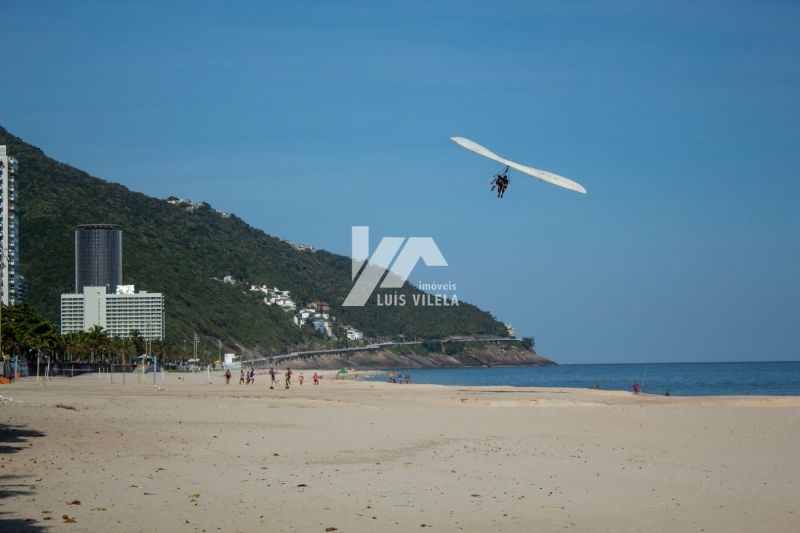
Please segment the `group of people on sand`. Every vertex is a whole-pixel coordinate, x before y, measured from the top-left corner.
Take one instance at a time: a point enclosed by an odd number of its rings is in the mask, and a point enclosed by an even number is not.
[[[240,369],[240,377],[239,384],[254,384],[255,380],[255,370],[251,367],[250,371],[245,373],[244,369]],[[274,389],[278,382],[276,377],[281,373],[271,366],[268,371],[270,378],[270,389]],[[292,383],[292,379],[293,373],[288,366],[284,375],[284,385],[285,389],[289,389]],[[318,386],[322,376],[315,371],[312,378],[314,386]],[[226,369],[224,375],[226,384],[229,384],[232,376],[230,369]],[[302,387],[305,378],[301,371],[297,380]]]
[[[401,385],[404,381],[407,385],[411,383],[411,374],[405,374],[405,376],[399,372],[398,373],[390,372],[388,378],[387,382],[392,383],[401,383]]]
[[[284,388],[289,389],[292,383],[292,378],[293,374],[290,368],[287,367],[284,377]],[[268,372],[270,376],[270,389],[273,389],[277,383],[276,377],[279,373],[272,367],[270,367]],[[313,381],[315,386],[319,384],[320,377],[316,371],[313,375]],[[302,386],[305,378],[302,372],[300,372],[298,378],[298,383]]]
[[[254,384],[255,380],[255,371],[252,367],[246,374],[244,369],[240,369],[240,375],[239,384],[248,384],[246,385]],[[229,368],[227,368],[224,373],[225,383],[229,385],[232,374]]]

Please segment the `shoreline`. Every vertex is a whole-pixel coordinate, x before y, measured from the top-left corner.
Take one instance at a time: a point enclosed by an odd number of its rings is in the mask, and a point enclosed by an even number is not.
[[[413,381],[413,372],[420,369],[346,369],[348,374],[340,375],[337,370],[306,368],[292,369],[292,388],[313,386],[312,375],[318,373],[320,382],[355,382],[395,386],[399,384],[376,378],[382,376],[387,377],[398,370],[402,370],[412,376],[412,382],[401,384],[450,389],[488,389],[493,390],[508,389],[504,392],[537,392],[609,393],[637,398],[661,398],[665,401],[687,399],[745,400],[750,399],[787,399],[787,404],[793,405],[795,400],[800,401],[800,395],[790,394],[695,394],[688,395],[655,393],[643,390],[637,395],[626,389],[563,386],[559,385],[484,385],[421,383]],[[229,385],[224,383],[224,370],[217,369],[210,372],[211,384],[208,384],[208,371],[188,372],[165,371],[156,373],[155,383],[152,371],[143,375],[137,372],[116,372],[86,373],[72,377],[52,376],[47,382],[43,376],[27,376],[9,384],[0,385],[0,401],[17,387],[28,391],[31,386],[44,388],[61,383],[97,384],[103,387],[130,387],[136,390],[150,391],[154,384],[160,392],[164,392],[167,385],[182,387],[193,385],[239,387],[239,369],[232,371]],[[270,388],[263,385],[269,380],[268,369],[255,369],[255,383],[240,385],[253,392]],[[275,374],[278,384],[284,385],[286,367],[275,367]],[[300,374],[304,375],[305,385],[301,386],[298,382]]]
[[[92,375],[37,383],[33,377],[0,388],[0,405],[5,421],[0,423],[0,530],[149,531],[326,531],[418,531],[424,526],[440,531],[603,531],[794,531],[800,511],[800,466],[795,458],[800,431],[800,397],[670,397],[591,389],[490,386],[400,385],[373,380],[335,379],[329,370],[316,388],[304,368],[305,385],[271,389],[260,374],[253,385],[205,383],[203,374],[167,374],[154,393],[152,383],[111,383]]]

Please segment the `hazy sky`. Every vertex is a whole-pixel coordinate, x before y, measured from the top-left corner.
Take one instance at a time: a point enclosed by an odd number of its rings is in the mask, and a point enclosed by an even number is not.
[[[56,159],[154,197],[176,196],[210,203],[271,234],[350,255],[352,225],[369,225],[372,251],[383,236],[433,238],[450,266],[416,268],[410,281],[455,283],[457,298],[480,305],[536,341],[539,352],[560,362],[718,361],[800,359],[800,11],[796,1],[535,2],[387,1],[342,2],[13,2],[3,6],[0,124]],[[589,189],[586,197],[513,172],[507,198],[498,201],[487,185],[499,166],[451,143],[451,136],[466,136],[509,158],[572,178]]]

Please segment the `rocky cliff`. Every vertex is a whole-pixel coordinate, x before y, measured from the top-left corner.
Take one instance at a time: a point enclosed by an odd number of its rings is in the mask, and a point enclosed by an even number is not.
[[[356,352],[339,355],[323,355],[285,361],[280,365],[298,369],[336,369],[340,368],[373,369],[451,368],[493,366],[545,366],[556,365],[556,363],[531,351],[519,348],[492,345],[462,351],[454,354],[436,353],[417,354],[411,351],[403,353],[393,350],[385,350]]]

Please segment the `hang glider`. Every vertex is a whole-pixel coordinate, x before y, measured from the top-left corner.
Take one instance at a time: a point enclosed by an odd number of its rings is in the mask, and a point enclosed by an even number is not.
[[[526,166],[504,158],[498,155],[481,145],[463,137],[450,137],[457,144],[473,152],[498,162],[506,166],[506,171],[497,175],[492,181],[493,188],[498,187],[498,197],[502,197],[508,184],[508,180],[506,173],[510,167],[514,169],[548,183],[580,193],[586,194],[586,189],[581,185],[567,178],[545,171]]]

